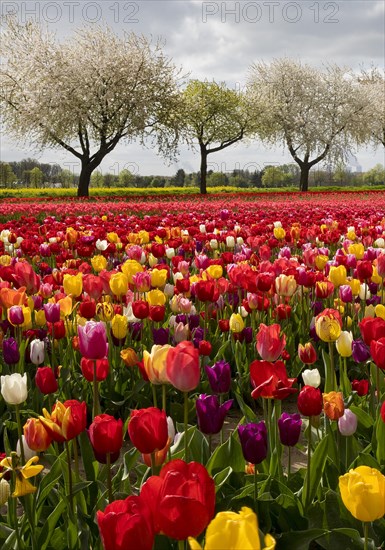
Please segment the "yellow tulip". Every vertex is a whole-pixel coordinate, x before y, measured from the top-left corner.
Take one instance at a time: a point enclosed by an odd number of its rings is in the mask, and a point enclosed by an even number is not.
[[[347,284],[351,287],[353,296],[358,296],[360,291],[361,284],[359,280],[357,279],[350,279],[352,280],[347,280],[346,283]]]
[[[275,227],[273,231],[274,235],[274,236],[277,240],[281,240],[284,239],[285,235],[286,235],[286,231],[281,227]]]
[[[242,316],[238,314],[233,313],[230,317],[229,324],[231,332],[235,333],[239,333],[242,332],[245,326]]]
[[[24,307],[23,305],[22,309],[24,320],[22,324],[20,326],[23,328],[28,330],[28,329],[32,328],[32,312],[30,307]]]
[[[122,339],[126,337],[128,330],[128,321],[127,317],[118,314],[113,317],[111,324],[111,326],[112,332],[114,337],[118,339]]]
[[[146,294],[146,298],[148,302],[151,306],[156,306],[161,305],[159,306],[165,305],[166,301],[166,297],[164,293],[157,289],[155,289],[150,291]]]
[[[19,465],[19,458],[16,453],[12,452],[10,457],[7,457],[0,461],[0,465],[7,470],[15,472],[15,479],[16,479],[14,492],[12,493],[12,497],[19,497],[36,492],[37,491],[37,487],[31,484],[27,479],[37,475],[45,468],[41,465],[33,465],[40,460],[37,456],[35,456],[28,460],[24,466]]]
[[[137,365],[139,361],[139,359],[134,349],[130,348],[126,348],[122,350],[121,349],[120,356],[121,358],[127,367],[133,367]]]
[[[354,241],[356,238],[356,234],[354,229],[352,229],[348,231],[346,235],[347,239],[352,240],[350,241]]]
[[[328,256],[319,254],[321,255],[316,256],[315,260],[315,264],[318,270],[323,271],[323,270],[329,259]]]
[[[42,326],[46,325],[46,320],[44,308],[43,310],[35,311],[35,322],[38,327],[42,327]]]
[[[261,550],[260,537],[259,533],[257,516],[249,507],[243,507],[239,513],[229,511],[219,512],[209,525],[206,532],[205,543],[204,550]],[[276,544],[274,538],[270,535],[266,535],[264,539],[264,545],[263,550],[273,550]],[[191,537],[188,538],[191,550],[203,550],[197,541]]]
[[[97,255],[91,258],[91,263],[94,270],[97,273],[101,272],[104,268],[105,270],[107,266],[107,261],[105,257],[101,255]]]
[[[339,266],[332,266],[330,267],[329,276],[329,280],[337,287],[346,284],[347,274],[345,266],[341,265]]]
[[[356,258],[358,260],[362,259],[364,257],[365,249],[363,244],[361,243],[355,243],[348,246],[348,252],[349,254],[353,254]]]
[[[215,279],[219,279],[223,274],[223,270],[222,266],[218,265],[210,265],[206,270],[206,271],[210,278]]]
[[[96,307],[96,313],[100,320],[105,322],[109,321],[113,318],[114,314],[114,309],[112,304],[107,302],[101,302],[103,303],[98,303]]]
[[[297,285],[296,281],[293,275],[289,275],[281,274],[275,280],[275,284],[277,295],[282,296],[291,297],[294,293],[296,291]]]
[[[168,274],[167,270],[163,269],[155,269],[150,273],[151,281],[151,286],[154,287],[164,287],[167,281]]]
[[[378,276],[378,271],[376,266],[373,266],[373,272],[371,278],[372,283],[381,284],[382,280],[382,278],[379,274]]]
[[[1,255],[0,258],[0,265],[5,266],[7,266],[11,264],[11,260],[12,260],[11,256],[7,255]]]
[[[117,243],[119,241],[119,237],[116,232],[110,232],[105,236],[107,236],[107,240],[111,243]]]
[[[140,239],[141,244],[145,244],[149,243],[150,239],[150,236],[148,232],[144,230],[140,230],[142,231],[139,231],[138,235]]]
[[[128,287],[128,278],[126,274],[121,272],[120,272],[113,274],[110,279],[109,284],[110,288],[114,295],[119,296],[125,295],[127,293]]]
[[[169,344],[161,346],[162,345],[153,345],[151,349],[151,353],[144,349],[143,356],[143,363],[145,371],[151,383],[156,384],[160,384],[169,383],[169,381],[166,372],[166,361],[168,352],[171,347]]]
[[[63,285],[65,294],[70,295],[75,298],[79,297],[82,292],[83,288],[82,279],[82,274],[80,271],[77,275],[73,275],[65,274],[63,278]]]
[[[351,357],[352,355],[352,348],[353,336],[351,332],[346,331],[342,331],[340,335],[336,341],[336,345],[337,351],[341,357]]]
[[[59,304],[60,308],[60,315],[61,319],[63,319],[67,317],[71,314],[72,310],[72,298],[69,296],[66,297],[61,299],[56,302]]]
[[[324,342],[331,342],[336,341],[339,337],[341,333],[341,329],[340,316],[337,311],[332,309],[328,309],[325,314],[324,311],[316,317],[315,324],[315,328],[317,336]]]
[[[381,304],[377,304],[375,307],[375,313],[376,317],[380,317],[381,319],[385,320],[385,306]]]
[[[128,260],[122,264],[121,269],[122,273],[125,274],[128,280],[128,283],[133,284],[133,278],[135,274],[144,270],[143,266],[137,261],[135,260],[130,259]]]
[[[360,466],[354,469],[352,469],[344,475],[339,477],[339,486],[342,500],[345,506],[354,517],[359,520],[365,522],[371,522],[383,517],[385,513],[385,476],[381,474],[379,470],[365,466]]]

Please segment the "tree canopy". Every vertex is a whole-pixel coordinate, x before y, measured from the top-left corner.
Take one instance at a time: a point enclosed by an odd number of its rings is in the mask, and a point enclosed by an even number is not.
[[[78,195],[87,195],[91,173],[100,165],[104,157],[112,151],[120,140],[144,139],[149,136],[155,137],[161,153],[171,155],[175,144],[175,133],[172,128],[172,119],[178,91],[177,71],[169,58],[164,54],[160,43],[153,44],[144,37],[130,33],[121,38],[113,33],[109,28],[87,27],[79,30],[65,42],[59,43],[55,36],[36,23],[19,24],[13,18],[7,18],[1,42],[0,51],[3,61],[0,77],[1,90],[0,99],[2,118],[6,131],[22,141],[30,140],[42,149],[48,146],[63,147],[81,161],[81,168]]]

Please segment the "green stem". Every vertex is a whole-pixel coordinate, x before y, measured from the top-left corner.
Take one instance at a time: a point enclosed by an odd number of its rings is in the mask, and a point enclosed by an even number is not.
[[[107,476],[108,497],[110,504],[113,500],[112,485],[111,466],[111,457],[110,453],[107,453],[106,456]]]
[[[73,508],[73,497],[72,478],[71,457],[70,447],[68,441],[65,441],[66,454],[67,458],[68,473],[69,481],[69,492],[68,496],[70,509],[70,515],[73,516],[74,509]]]
[[[224,444],[223,443],[224,437],[224,425],[222,425],[222,427],[220,431],[220,445]],[[223,394],[220,394],[219,397],[219,401],[220,407],[223,403]],[[211,451],[210,452],[210,457],[211,455]],[[209,448],[211,449],[211,447]]]
[[[329,342],[329,347],[330,367],[330,371],[329,375],[328,388],[325,388],[325,391],[328,392],[332,391],[336,391],[336,377],[335,373],[334,352],[334,342]]]
[[[363,522],[364,538],[364,550],[368,550],[368,543],[369,527],[369,523],[367,522]]]
[[[77,438],[75,438],[72,440],[74,456],[75,472],[75,480],[78,481],[79,479],[79,460],[77,442]]]
[[[188,433],[187,435],[188,429],[188,392],[184,392],[184,444],[184,457],[186,462],[188,462]]]
[[[179,540],[178,543],[178,550],[185,550],[185,541],[183,540]]]
[[[380,404],[381,400],[380,381],[380,369],[377,365],[376,368],[376,378],[377,396],[377,403]]]
[[[212,434],[209,434],[208,437],[209,453],[209,457],[211,457],[212,451]]]
[[[162,408],[166,413],[166,384],[162,384]]]
[[[287,476],[287,480],[288,482],[290,477],[291,471],[291,446],[289,446],[288,449],[288,467]]]
[[[158,407],[157,403],[157,399],[156,388],[154,384],[151,384],[152,388],[153,404],[153,405],[156,409]]]
[[[97,380],[96,371],[96,360],[94,361],[93,380],[93,419],[100,414],[99,392],[98,385],[99,384]]]
[[[307,417],[309,418],[308,431],[308,443],[307,464],[307,473],[306,475],[307,479],[306,488],[305,509],[310,505],[309,498],[310,500],[310,490],[311,470],[310,472],[311,464],[311,435],[312,430],[311,423],[311,417]]]
[[[258,488],[257,485],[257,468],[255,464],[254,467],[254,495],[255,509],[257,505]]]
[[[25,456],[22,435],[21,417],[20,414],[19,405],[15,405],[16,416],[18,433],[20,446],[21,460],[23,466],[25,463]]]

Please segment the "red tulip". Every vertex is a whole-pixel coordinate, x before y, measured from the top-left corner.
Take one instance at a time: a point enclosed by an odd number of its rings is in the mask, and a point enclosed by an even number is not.
[[[48,449],[48,448],[52,442],[52,439],[42,422],[36,418],[29,418],[23,428],[23,431],[25,439],[29,448],[37,452],[42,452]]]
[[[385,337],[383,337],[378,340],[372,340],[370,344],[370,350],[372,357],[373,361],[380,369],[385,371]]]
[[[199,301],[206,302],[210,301],[211,302],[216,302],[219,297],[219,289],[217,285],[216,285],[214,281],[204,280],[199,280],[194,286],[195,294]]]
[[[132,311],[134,316],[138,319],[144,319],[148,317],[150,311],[148,302],[144,300],[137,300],[132,303]]]
[[[281,338],[280,333],[281,328],[279,324],[275,324],[267,326],[261,322],[256,338],[257,342],[257,350],[264,361],[275,362],[281,354],[286,344],[286,338],[284,334]]]
[[[296,378],[288,378],[285,365],[282,361],[277,361],[274,363],[266,361],[261,361],[255,360],[250,365],[250,376],[252,385],[255,388],[250,395],[255,399],[260,397],[267,398],[283,399],[298,391],[296,388],[292,388],[292,385],[296,382]]]
[[[381,417],[385,424],[385,400],[382,404],[380,411]]]
[[[371,278],[371,277],[373,273],[373,269],[372,262],[369,260],[361,260],[357,262],[357,277],[361,280],[359,281],[364,281]]]
[[[321,390],[319,388],[315,388],[311,386],[304,386],[299,393],[297,403],[298,409],[302,415],[307,416],[317,416],[321,413],[323,405]]]
[[[25,287],[29,295],[36,294],[39,290],[41,284],[41,280],[39,275],[37,275],[32,266],[28,262],[25,261],[21,262],[17,262],[14,266],[14,272],[13,277],[17,282],[20,287]]]
[[[118,458],[123,441],[123,424],[121,419],[116,420],[114,417],[107,414],[102,414],[95,417],[91,425],[90,425],[88,434],[97,460],[102,463],[106,463],[106,456],[109,452],[111,456],[111,462],[115,462]]]
[[[166,413],[154,407],[150,407],[145,409],[133,410],[130,419],[128,426],[128,433],[133,444],[142,454],[148,454],[162,449],[166,446],[168,438],[168,430]]]
[[[92,319],[95,316],[96,312],[96,304],[95,300],[91,299],[92,300],[86,300],[80,303],[79,310],[80,315],[88,320]]]
[[[89,382],[93,382],[94,372],[95,360],[86,358],[82,356],[80,364],[83,376]],[[98,382],[106,379],[108,375],[109,371],[109,364],[108,359],[106,356],[105,358],[96,360],[96,379]]]
[[[202,533],[214,515],[215,505],[215,484],[204,466],[195,462],[186,463],[182,460],[177,459],[169,462],[162,469],[159,476],[153,476],[142,486],[141,496],[146,502],[153,515],[156,533],[161,532],[167,536],[179,540],[184,540],[191,536],[195,537]]]
[[[53,371],[51,367],[45,366],[46,367],[41,367],[37,369],[35,377],[35,381],[36,385],[43,394],[50,394],[56,392],[58,388],[57,380]]]
[[[372,340],[378,340],[381,338],[385,337],[385,320],[379,317],[372,318],[368,317],[363,319],[359,324],[359,326],[363,340],[369,347]]]
[[[44,416],[39,416],[40,420],[53,440],[59,442],[68,441],[74,438],[86,429],[87,416],[86,403],[75,400],[68,400],[62,403],[59,400],[54,406],[50,415],[46,409],[43,409]]]
[[[177,389],[184,392],[188,392],[194,389],[198,386],[200,378],[199,353],[192,342],[182,341],[174,348],[170,348],[166,360],[166,370],[167,376],[171,384]]]
[[[360,380],[354,379],[351,384],[352,388],[352,390],[357,392],[357,395],[361,397],[367,395],[369,390],[369,381],[365,379]]]
[[[118,500],[111,503],[105,508],[104,512],[99,510],[96,515],[99,528],[103,544],[105,550],[125,550],[129,549],[142,550],[152,550],[154,539],[154,532],[150,510],[146,503],[142,497],[133,495],[123,500]]]
[[[316,350],[315,349],[311,342],[308,342],[303,345],[301,344],[298,345],[298,356],[302,363],[311,365],[312,364],[316,362],[317,358]]]

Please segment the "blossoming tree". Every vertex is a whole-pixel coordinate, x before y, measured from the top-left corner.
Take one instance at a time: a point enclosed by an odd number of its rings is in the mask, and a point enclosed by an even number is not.
[[[155,138],[161,152],[171,156],[175,142],[175,135],[170,126],[170,113],[177,95],[177,72],[174,65],[163,53],[160,43],[153,45],[145,38],[132,33],[120,38],[107,28],[95,27],[81,29],[66,42],[60,43],[53,34],[32,22],[22,25],[11,18],[5,21],[0,50],[3,61],[0,79],[1,88],[0,99],[2,118],[6,131],[16,139],[32,141],[41,150],[47,146],[62,147],[81,161],[81,168],[78,195],[87,197],[91,174],[114,148],[120,140],[144,139],[149,136]]]
[[[333,65],[320,70],[290,59],[274,59],[270,64],[262,62],[254,64],[251,68],[248,80],[248,89],[249,111],[258,123],[258,137],[270,144],[285,143],[291,155],[300,168],[300,191],[308,191],[309,170],[324,159],[336,157],[344,158],[356,140],[353,136],[355,125],[361,124],[369,100],[354,78],[343,68]],[[258,111],[253,115],[253,109]]]

